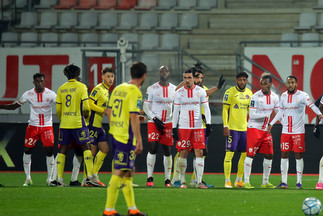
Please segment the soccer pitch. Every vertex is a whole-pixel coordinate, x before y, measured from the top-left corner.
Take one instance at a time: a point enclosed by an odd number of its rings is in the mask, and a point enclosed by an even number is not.
[[[298,190],[295,188],[296,180],[296,176],[289,176],[288,181],[289,185],[289,189],[260,189],[262,175],[251,175],[251,183],[257,188],[249,190],[241,188],[223,189],[224,179],[223,175],[215,174],[208,174],[204,175],[204,180],[210,184],[214,184],[215,188],[209,189],[200,189],[190,188],[184,189],[164,187],[164,176],[161,174],[154,174],[154,188],[149,188],[145,187],[146,179],[146,174],[136,174],[133,181],[140,186],[134,189],[137,207],[143,212],[147,213],[151,216],[177,215],[209,215],[213,216],[230,215],[276,215],[286,215],[284,216],[304,215],[302,211],[302,203],[305,198],[314,196],[323,201],[323,191],[319,191],[314,189],[319,176],[303,176],[303,190]],[[24,173],[12,173],[2,172],[0,175],[0,182],[6,186],[0,188],[0,215],[3,216],[36,216],[40,215],[53,216],[75,216],[102,215],[104,209],[106,198],[106,188],[72,187],[49,187],[45,185],[47,174],[43,173],[32,173],[33,185],[29,187],[23,187],[22,185],[25,179]],[[121,214],[126,214],[127,209],[121,190],[116,208]],[[274,174],[271,178],[271,182],[275,185],[280,184],[280,176]],[[100,174],[100,178],[102,182],[107,183],[110,178],[110,174]],[[65,183],[69,182],[70,174],[64,174]],[[191,175],[187,173],[186,179],[189,183]],[[236,179],[234,175],[230,179],[232,180]]]

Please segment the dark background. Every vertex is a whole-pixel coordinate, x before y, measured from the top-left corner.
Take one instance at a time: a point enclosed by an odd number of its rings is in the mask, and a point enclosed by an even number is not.
[[[0,123],[0,145],[5,145],[4,136],[10,131],[15,131],[6,146],[6,150],[8,153],[15,166],[16,167],[8,167],[0,154],[0,171],[23,171],[22,157],[24,150],[24,137],[27,124],[5,123]],[[222,125],[212,125],[213,129],[213,134],[209,137],[208,150],[208,154],[206,158],[205,172],[219,173],[223,173],[223,162],[225,154],[225,140],[223,136],[223,132]],[[318,173],[319,166],[319,162],[322,156],[323,150],[323,132],[321,127],[322,139],[317,139],[312,133],[313,125],[306,125],[306,136],[305,140],[306,144],[306,150],[304,154],[304,173]],[[272,131],[274,143],[274,156],[272,169],[272,173],[280,173],[280,147],[281,125],[275,125]],[[45,153],[42,147],[42,143],[38,141],[32,155],[32,171],[46,171],[46,158]],[[137,157],[135,165],[137,172],[146,172],[146,157],[148,149],[147,136],[147,124],[142,124],[141,129],[144,146],[144,150],[142,154]],[[254,159],[252,173],[262,173],[263,154],[257,154]],[[163,172],[163,162],[162,149],[158,148],[157,159],[155,167],[155,172]],[[101,171],[111,171],[111,162],[112,156],[110,151],[103,165]],[[65,171],[71,171],[72,167],[73,150],[70,150],[67,157],[65,167]],[[289,173],[295,173],[296,164],[293,153],[290,157],[290,164]],[[54,148],[55,156],[58,151],[57,144],[58,124],[54,124],[55,144]],[[239,159],[239,153],[236,153],[233,159],[232,168],[232,172],[235,173],[237,169],[237,163]],[[189,155],[187,172],[192,172],[192,155]],[[176,149],[173,146],[173,157],[176,153]],[[108,125],[104,123],[104,128],[107,130]]]

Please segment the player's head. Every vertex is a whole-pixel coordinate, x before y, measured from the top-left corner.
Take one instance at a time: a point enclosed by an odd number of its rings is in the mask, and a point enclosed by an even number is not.
[[[64,75],[69,79],[67,80],[74,79],[75,79],[80,76],[80,71],[81,71],[79,67],[72,64],[70,65],[69,65],[65,67],[63,73],[64,71]]]
[[[106,67],[102,69],[102,79],[105,85],[109,87],[111,87],[113,85],[115,77],[115,72],[112,67]]]
[[[203,86],[204,74],[204,70],[200,63],[196,63],[198,64],[195,64],[193,68],[192,67],[193,71],[194,82],[197,86],[198,85],[202,87]]]
[[[140,62],[133,62],[130,67],[130,68],[131,79],[136,79],[140,80],[140,87],[144,82],[146,77],[147,69],[146,65],[144,63]]]
[[[36,91],[38,92],[43,90],[44,89],[45,75],[41,73],[35,73],[33,76],[33,83],[35,86]]]
[[[263,73],[260,80],[260,85],[263,93],[267,95],[268,94],[270,94],[270,92],[272,84],[272,78],[270,74],[268,73]]]
[[[286,81],[286,85],[288,93],[292,94],[295,93],[297,86],[297,78],[295,76],[291,75],[287,77]]]
[[[160,81],[168,81],[168,80],[170,76],[170,72],[168,67],[166,66],[161,66],[159,69],[159,73]]]
[[[237,85],[241,90],[245,89],[246,86],[248,82],[248,74],[244,72],[241,72],[237,74],[236,77],[236,81]]]
[[[187,69],[183,74],[183,76],[184,86],[189,89],[190,89],[194,87],[194,76],[193,78],[194,69],[192,68]]]

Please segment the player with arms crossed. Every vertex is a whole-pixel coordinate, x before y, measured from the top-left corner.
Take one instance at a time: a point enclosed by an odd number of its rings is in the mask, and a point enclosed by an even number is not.
[[[155,165],[158,143],[162,144],[164,159],[165,181],[165,187],[171,187],[170,176],[171,176],[172,164],[171,147],[173,146],[172,127],[172,107],[174,99],[176,85],[169,83],[170,72],[167,66],[160,66],[159,73],[160,81],[155,83],[147,88],[146,97],[143,108],[146,114],[150,120],[149,121],[147,126],[148,128],[148,133],[149,151],[147,155],[147,171],[148,177],[146,185],[150,187],[154,186],[153,181],[153,172]]]
[[[258,153],[264,153],[263,168],[263,180],[260,188],[275,188],[275,186],[270,183],[269,180],[272,165],[273,153],[273,145],[272,138],[271,134],[267,134],[267,128],[273,109],[277,114],[279,105],[279,99],[278,95],[271,91],[272,82],[272,78],[269,73],[264,73],[261,78],[260,81],[261,90],[257,91],[251,98],[250,106],[249,111],[249,117],[247,133],[247,156],[244,163],[244,180],[245,188],[250,189],[255,188],[251,185],[249,180],[252,168],[252,164],[254,156]]]
[[[96,182],[97,182],[102,186],[106,185],[100,181],[98,177],[98,173],[100,169],[109,150],[109,148],[107,140],[107,136],[102,126],[103,115],[108,113],[107,111],[109,99],[109,88],[113,85],[115,76],[114,70],[110,67],[107,67],[102,70],[102,78],[103,82],[97,85],[92,91],[89,97],[89,102],[91,109],[91,113],[89,121],[89,126],[90,135],[92,139],[91,146],[92,155],[95,156],[93,171],[93,176]],[[97,147],[99,147],[99,151],[97,154]]]
[[[53,172],[54,166],[53,145],[54,147],[54,136],[52,124],[52,106],[55,102],[56,98],[56,93],[48,88],[44,87],[45,79],[45,74],[37,73],[33,75],[33,84],[36,86],[33,89],[26,91],[18,101],[12,104],[6,105],[0,105],[0,109],[13,110],[18,108],[25,103],[28,102],[30,103],[30,115],[29,122],[28,126],[26,130],[25,141],[25,149],[23,157],[23,163],[24,169],[26,176],[26,180],[23,186],[30,186],[32,182],[30,171],[31,169],[31,156],[32,152],[35,147],[37,141],[41,138],[46,154],[46,160],[48,175],[46,182],[48,186],[51,181],[51,177]]]
[[[297,90],[297,78],[291,75],[287,77],[286,82],[287,91],[282,94],[279,105],[279,111],[274,118],[270,123],[268,127],[268,133],[270,133],[273,124],[279,120],[282,124],[281,147],[281,177],[282,179],[281,184],[275,187],[281,189],[287,189],[288,187],[287,181],[289,165],[289,152],[294,151],[296,162],[297,179],[296,188],[298,189],[302,189],[302,177],[304,165],[303,156],[303,152],[305,152],[305,109],[307,105],[319,116],[319,120],[323,118],[322,114],[318,108],[314,104],[312,100],[307,93]]]
[[[61,146],[59,154],[57,157],[57,164],[58,186],[65,186],[63,179],[63,175],[67,150],[73,139],[75,140],[78,145],[81,145],[83,152],[83,159],[86,166],[88,177],[86,181],[87,185],[100,186],[100,184],[96,182],[93,176],[93,159],[89,144],[91,141],[88,128],[84,119],[90,115],[90,106],[89,106],[87,89],[86,85],[76,80],[76,79],[80,74],[80,68],[74,65],[69,65],[64,68],[64,75],[68,78],[68,82],[59,87],[56,100],[56,112],[57,116],[60,121],[59,136],[58,142]]]
[[[203,150],[205,147],[205,137],[202,120],[201,107],[203,106],[205,112],[206,124],[206,137],[211,133],[211,115],[209,107],[208,100],[205,90],[201,87],[194,84],[193,71],[191,68],[184,72],[183,76],[184,84],[175,94],[173,121],[173,137],[178,141],[176,145],[179,152],[178,164],[180,168],[180,177],[181,183],[180,188],[187,188],[185,177],[185,174],[187,166],[187,157],[190,150],[193,149],[196,157],[195,164],[197,180],[196,188],[207,188],[207,186],[202,183],[202,179],[204,170],[204,163]],[[179,179],[175,179],[176,182]]]
[[[248,76],[245,72],[241,72],[236,75],[236,81],[237,85],[230,88],[225,92],[223,102],[223,119],[224,135],[226,138],[226,152],[224,162],[225,188],[232,188],[232,184],[230,179],[232,163],[232,159],[236,151],[241,152],[240,159],[238,163],[238,168],[236,180],[234,186],[237,187],[245,187],[242,179],[244,171],[244,161],[246,156],[247,120],[247,115],[249,108],[251,98],[253,94],[246,86],[248,82]]]
[[[124,83],[118,86],[114,89],[110,98],[108,110],[108,117],[110,125],[111,143],[114,161],[114,170],[110,180],[107,192],[107,200],[103,216],[119,216],[120,214],[114,209],[117,201],[120,187],[122,184],[122,189],[128,208],[128,215],[133,216],[148,215],[139,211],[136,206],[135,201],[133,187],[133,169],[136,155],[142,153],[143,148],[141,135],[140,132],[140,125],[139,114],[142,101],[142,94],[139,88],[141,87],[146,77],[147,66],[140,62],[133,62],[130,68],[131,79],[128,83]]]
[[[319,164],[319,180],[316,186],[316,189],[321,190],[323,190],[323,155],[322,157]],[[323,112],[323,94],[320,100],[319,109],[320,110],[322,114]],[[319,124],[323,124],[323,120],[322,119],[319,123]],[[316,129],[319,130],[319,128]]]

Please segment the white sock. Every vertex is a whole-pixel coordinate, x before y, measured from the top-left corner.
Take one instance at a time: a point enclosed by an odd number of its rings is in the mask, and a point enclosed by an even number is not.
[[[317,182],[322,183],[323,183],[323,155],[320,161],[319,168],[319,181]]]
[[[195,164],[196,175],[197,183],[201,183],[202,181],[202,179],[204,171],[204,157],[196,157]]]
[[[302,157],[301,159],[296,159],[296,165],[297,179],[297,183],[303,184],[302,183],[302,178],[304,166],[304,162]]]
[[[53,180],[51,181],[57,180],[58,175],[57,172],[57,158],[59,154],[60,153],[58,153],[55,158],[54,161],[54,168],[51,179]]]
[[[185,158],[178,158],[178,163],[180,171],[180,177],[181,183],[185,183],[186,182],[185,177],[186,170],[187,166],[187,159]]]
[[[174,182],[180,180],[180,175],[179,160],[178,161],[179,157],[177,157],[177,158],[174,165],[174,178],[172,180],[172,184],[174,184]]]
[[[80,168],[82,161],[83,156],[78,156],[75,154],[74,153],[73,162],[73,167],[71,177],[71,181],[73,182],[78,180],[78,176]]]
[[[289,166],[289,158],[281,158],[281,173],[282,183],[288,184],[287,183],[288,172]]]
[[[24,170],[26,175],[26,179],[31,179],[30,170],[31,172],[31,154],[25,154],[24,152],[23,157],[23,162]]]
[[[172,156],[164,156],[163,159],[165,175],[165,180],[169,179],[170,180],[172,168]]]
[[[153,177],[153,173],[156,159],[156,154],[152,154],[149,152],[148,151],[147,158],[147,170],[148,178],[151,177]]]
[[[244,181],[245,183],[249,183],[251,181],[249,180],[252,168],[253,158],[249,157],[246,157],[244,163]]]
[[[53,155],[49,157],[47,155],[46,160],[48,174],[47,181],[52,181],[52,175],[54,170],[55,164],[55,160]]]
[[[262,183],[263,185],[267,185],[269,181],[269,177],[271,172],[272,164],[272,159],[268,159],[264,158],[263,163],[263,179]]]

